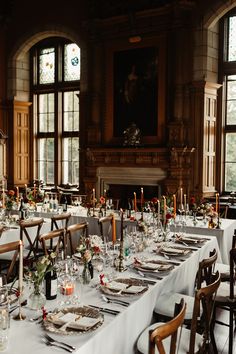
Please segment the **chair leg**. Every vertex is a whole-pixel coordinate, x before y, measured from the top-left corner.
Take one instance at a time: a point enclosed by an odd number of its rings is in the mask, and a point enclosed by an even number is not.
[[[233,352],[233,341],[234,325],[234,312],[232,308],[230,310],[229,327],[229,354],[232,354]]]
[[[211,344],[212,348],[214,354],[218,354],[218,350],[216,344],[214,335],[214,331],[213,326],[211,326],[210,331]]]

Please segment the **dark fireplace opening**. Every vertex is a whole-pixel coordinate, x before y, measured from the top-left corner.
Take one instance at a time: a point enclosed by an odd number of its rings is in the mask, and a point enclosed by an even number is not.
[[[128,203],[134,199],[134,192],[136,193],[137,203],[138,208],[140,206],[141,192],[141,188],[143,188],[144,203],[145,202],[149,201],[154,197],[160,197],[161,193],[161,190],[160,185],[151,186],[133,185],[113,184],[109,184],[109,188],[107,191],[107,197],[112,199],[114,201],[113,202],[117,203],[117,207],[120,208],[127,209],[128,207]]]

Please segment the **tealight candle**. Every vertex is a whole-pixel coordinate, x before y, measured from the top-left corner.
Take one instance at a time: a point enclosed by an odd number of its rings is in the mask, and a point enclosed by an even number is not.
[[[61,293],[64,295],[72,295],[74,291],[74,284],[72,283],[68,283],[66,284],[61,286]]]

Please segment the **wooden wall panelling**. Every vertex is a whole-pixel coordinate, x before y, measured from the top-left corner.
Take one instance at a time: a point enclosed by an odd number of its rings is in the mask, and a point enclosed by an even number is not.
[[[29,106],[32,105],[28,102],[22,102],[14,101],[13,124],[13,139],[14,161],[14,170],[13,181],[14,185],[22,186],[29,183],[30,179],[30,160],[31,156],[30,145],[30,125]]]

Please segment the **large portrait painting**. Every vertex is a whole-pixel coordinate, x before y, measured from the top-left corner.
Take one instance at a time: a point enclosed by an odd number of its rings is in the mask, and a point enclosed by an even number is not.
[[[104,119],[103,139],[105,144],[124,146],[124,132],[134,123],[140,131],[141,135],[141,145],[160,145],[165,142],[166,136],[165,90],[166,77],[165,66],[166,61],[165,44],[166,42],[164,37],[160,36],[146,39],[134,45],[128,43],[123,41],[112,43],[107,43],[106,60],[106,107]]]
[[[157,128],[158,110],[158,49],[155,47],[146,47],[114,52],[113,63],[113,101],[114,105],[113,128],[113,133],[114,137],[118,137],[122,136],[124,131],[134,122],[140,130],[142,136],[151,136],[156,135]]]

